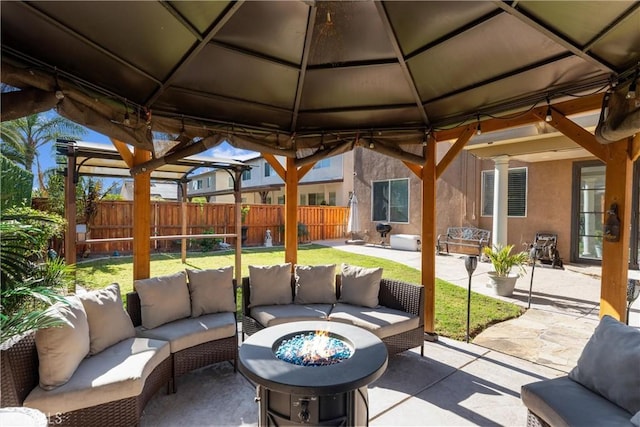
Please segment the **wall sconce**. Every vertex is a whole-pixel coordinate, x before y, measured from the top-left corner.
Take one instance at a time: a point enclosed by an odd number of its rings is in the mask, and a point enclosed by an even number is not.
[[[618,207],[617,203],[612,203],[609,210],[607,212],[607,219],[604,225],[604,232],[603,234],[606,241],[612,242],[616,242],[620,240],[620,221],[618,215]]]

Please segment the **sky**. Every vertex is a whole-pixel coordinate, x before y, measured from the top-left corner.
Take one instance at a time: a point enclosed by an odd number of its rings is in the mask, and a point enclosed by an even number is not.
[[[232,159],[237,158],[241,159],[247,155],[254,153],[250,151],[237,149],[225,141],[218,146],[199,154],[202,155],[223,158],[228,158]],[[48,169],[56,167],[55,160],[55,141],[44,146],[39,149],[39,158],[42,170],[45,171]],[[81,141],[106,144],[104,145],[113,146],[108,136],[95,132],[87,128],[87,133],[80,138]],[[38,188],[37,171],[37,167],[34,161],[33,169],[34,179],[33,187]],[[112,182],[116,181],[120,184],[123,178],[115,179],[109,179],[99,178],[103,179],[106,187],[110,186]]]

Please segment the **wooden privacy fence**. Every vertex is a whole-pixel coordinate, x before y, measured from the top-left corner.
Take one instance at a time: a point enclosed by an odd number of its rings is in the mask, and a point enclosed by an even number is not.
[[[298,208],[298,238],[299,242],[341,238],[345,237],[348,212],[348,207],[324,206],[304,206]],[[85,239],[118,239],[133,237],[133,201],[100,201],[98,205],[97,214],[87,227],[89,232]],[[235,234],[235,204],[187,203],[186,235],[216,234]],[[267,229],[271,231],[273,244],[281,244],[284,240],[284,206],[280,205],[242,205],[250,208],[243,224],[246,228],[246,246],[263,246]],[[169,240],[159,239],[154,241],[153,236],[183,235],[181,202],[171,202],[161,201],[151,203],[151,249],[158,251],[180,251],[181,239]],[[81,255],[88,247],[92,253],[132,252],[132,241],[95,242],[88,245],[79,241],[77,250]],[[200,250],[204,240],[191,238],[189,242],[189,250]],[[221,240],[233,246],[236,238],[226,237]]]

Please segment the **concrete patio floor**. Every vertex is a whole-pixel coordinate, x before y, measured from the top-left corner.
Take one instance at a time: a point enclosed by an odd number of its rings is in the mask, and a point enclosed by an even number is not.
[[[521,426],[526,424],[526,409],[520,399],[520,388],[523,384],[563,375],[575,366],[577,359],[598,321],[600,277],[598,267],[566,266],[564,270],[535,267],[531,307],[522,317],[492,326],[480,334],[469,344],[441,337],[437,343],[425,342],[425,356],[421,357],[417,348],[392,357],[383,376],[369,386],[369,417],[371,426],[464,426],[469,425],[492,426]],[[141,426],[252,426],[258,423],[258,405],[254,400],[256,387],[241,374],[234,372],[231,363],[220,363],[193,372],[178,378],[178,393],[169,395],[162,389],[148,404],[141,421]],[[337,249],[394,260],[415,268],[420,268],[420,253],[394,250],[380,247],[344,245],[344,241],[321,242]],[[462,255],[437,256],[435,276],[467,288],[468,280]],[[526,277],[519,279],[513,297],[498,297],[527,307],[531,275],[530,267]],[[480,263],[472,278],[472,291],[491,295],[491,290],[486,287],[486,275],[490,264]],[[640,299],[632,307],[630,325],[640,325]],[[632,278],[639,272],[630,272]]]

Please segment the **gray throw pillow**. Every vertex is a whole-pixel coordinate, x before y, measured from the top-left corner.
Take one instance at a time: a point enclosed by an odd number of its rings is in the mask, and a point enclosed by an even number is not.
[[[147,329],[151,329],[166,323],[191,316],[191,302],[186,280],[186,273],[183,271],[172,275],[160,276],[147,279],[139,279],[134,282],[134,287],[140,298],[142,326]]]
[[[335,283],[335,264],[330,265],[307,266],[295,265],[295,297],[294,302],[297,304],[332,304],[336,303]]]
[[[47,309],[47,314],[63,322],[61,326],[40,329],[36,332],[35,339],[39,362],[39,385],[46,390],[51,390],[68,382],[82,361],[89,352],[90,347],[89,326],[84,306],[76,296],[66,297],[68,304],[59,302]]]
[[[640,411],[640,331],[616,320],[609,315],[605,315],[600,321],[593,334],[587,343],[575,367],[569,374],[569,378],[579,383],[633,414]]]
[[[90,348],[89,355],[94,355],[115,344],[128,338],[136,337],[133,323],[124,308],[118,283],[114,283],[101,290],[96,290],[87,292],[78,296],[84,307],[87,317],[89,326]]]
[[[268,305],[291,304],[292,300],[291,277],[291,263],[266,266],[255,266],[249,265],[250,293],[250,302],[249,307]]]
[[[188,285],[191,297],[191,317],[197,317],[201,315],[223,312],[236,312],[236,307],[233,282],[233,266],[223,267],[224,268],[201,270],[186,269],[189,281]]]
[[[367,268],[349,265],[342,263],[340,302],[361,306],[372,308],[376,307],[379,303],[378,297],[383,268]]]

